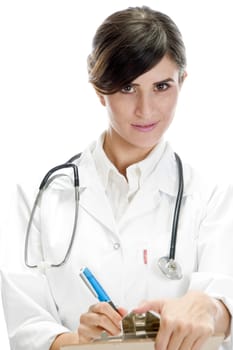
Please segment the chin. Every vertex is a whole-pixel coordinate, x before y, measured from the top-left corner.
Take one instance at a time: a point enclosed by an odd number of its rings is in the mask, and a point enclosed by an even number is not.
[[[160,139],[155,139],[151,140],[146,140],[148,141],[143,140],[142,142],[135,142],[135,146],[144,149],[142,148],[146,149],[150,149],[153,148],[159,143]]]

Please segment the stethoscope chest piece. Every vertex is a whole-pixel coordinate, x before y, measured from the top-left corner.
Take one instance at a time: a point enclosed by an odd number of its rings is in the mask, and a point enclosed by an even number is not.
[[[174,259],[170,259],[169,257],[161,257],[158,261],[158,265],[160,269],[168,279],[177,280],[182,279],[183,275],[182,274],[181,268],[178,262],[177,263]]]

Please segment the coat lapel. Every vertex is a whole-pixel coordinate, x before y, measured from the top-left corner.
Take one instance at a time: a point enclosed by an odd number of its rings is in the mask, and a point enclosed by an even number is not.
[[[146,181],[142,187],[136,195],[128,209],[127,214],[122,218],[121,225],[139,216],[143,216],[145,213],[156,210],[160,203],[161,199],[161,194],[164,193],[173,198],[176,199],[178,190],[179,182],[179,176],[178,169],[173,150],[167,145],[166,149],[154,172],[152,174]],[[194,188],[189,186],[190,180],[190,175],[184,166],[184,188],[183,197],[193,193]]]
[[[105,191],[101,183],[98,175],[91,155],[88,149],[82,156],[80,160],[78,165],[79,169],[80,183],[80,207],[87,212],[97,221],[102,225],[106,227],[109,231],[114,232],[116,231],[116,223],[113,214],[111,206],[105,193]]]
[[[93,186],[93,185],[82,189],[80,197],[80,206],[86,211],[97,221],[102,225],[106,227],[110,232],[116,232],[116,223],[112,211],[110,204],[107,198],[103,188],[99,186]]]

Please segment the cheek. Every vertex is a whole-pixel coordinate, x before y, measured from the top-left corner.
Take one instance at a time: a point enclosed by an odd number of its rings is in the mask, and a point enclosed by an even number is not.
[[[178,95],[173,95],[175,96],[169,97],[163,101],[163,103],[161,105],[162,112],[166,119],[168,119],[168,120],[173,118],[176,108],[178,99]]]
[[[124,108],[126,107],[120,103],[113,103],[109,102],[106,106],[108,115],[110,120],[120,124],[126,120],[129,113],[129,112],[128,108]]]

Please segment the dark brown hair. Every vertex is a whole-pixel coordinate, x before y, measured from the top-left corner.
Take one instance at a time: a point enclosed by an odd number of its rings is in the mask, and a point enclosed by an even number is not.
[[[177,65],[180,72],[180,80],[186,66],[186,59],[185,48],[180,31],[170,17],[162,13],[144,6],[142,7],[130,7],[124,10],[116,12],[111,15],[99,26],[93,39],[93,48],[91,53],[88,57],[88,68],[89,80],[98,92],[105,94],[111,94],[116,92],[153,67],[167,54]]]

